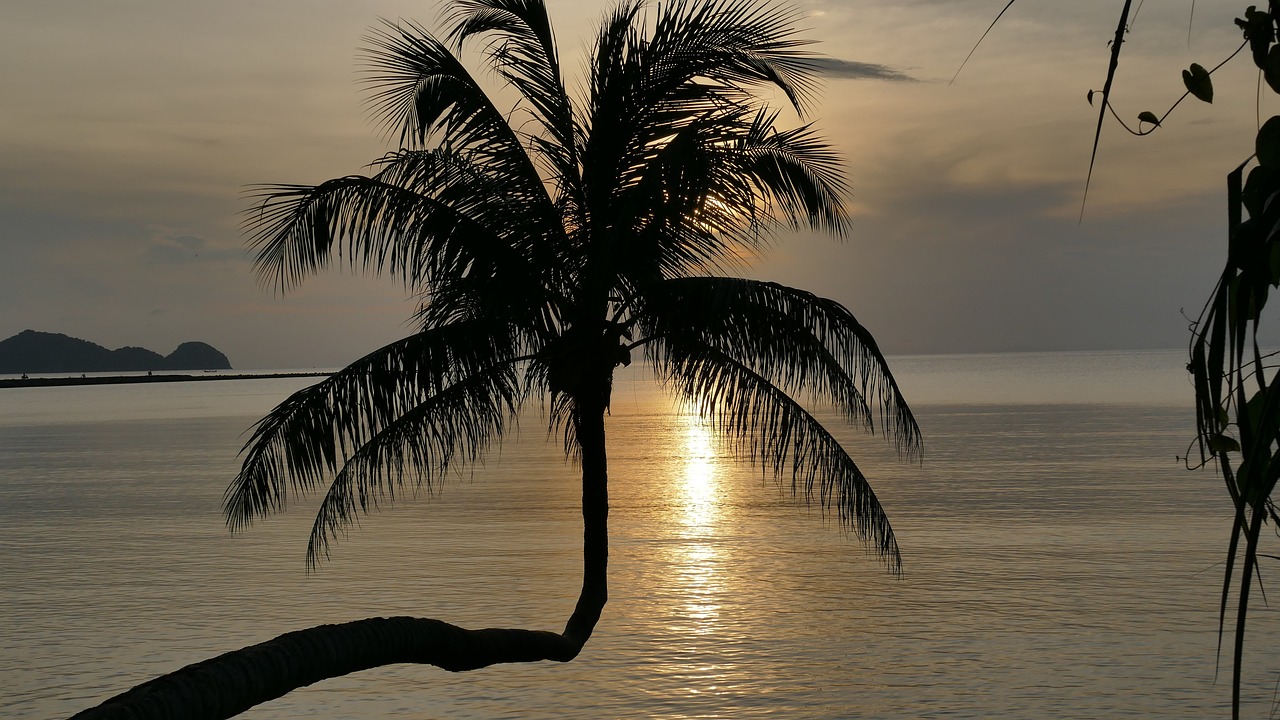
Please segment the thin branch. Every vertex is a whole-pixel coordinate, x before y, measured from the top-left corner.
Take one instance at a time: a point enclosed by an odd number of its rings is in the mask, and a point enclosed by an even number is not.
[[[957,70],[948,84],[950,86],[954,83],[958,76],[985,38],[994,27],[1009,8],[1013,5],[1016,0],[1010,0],[1000,12],[975,44]]]
[[[1127,25],[1132,0],[1126,0],[1124,5],[1112,44],[1108,72],[1102,93],[1103,97],[1095,132],[1090,161],[1083,195],[1079,221],[1082,222],[1093,169],[1094,169],[1100,137],[1112,86],[1118,66],[1119,55]]]

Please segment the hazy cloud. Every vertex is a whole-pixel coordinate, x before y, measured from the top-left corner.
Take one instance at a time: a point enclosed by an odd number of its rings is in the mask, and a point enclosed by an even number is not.
[[[895,82],[917,82],[916,78],[894,68],[880,64],[846,60],[835,58],[819,58],[811,61],[820,74],[830,77],[849,79],[862,79],[881,80]]]
[[[207,262],[238,261],[246,260],[244,253],[240,248],[228,249],[215,247],[204,238],[188,234],[166,234],[158,232],[153,235],[145,253],[148,261],[164,264],[183,264],[202,261]]]

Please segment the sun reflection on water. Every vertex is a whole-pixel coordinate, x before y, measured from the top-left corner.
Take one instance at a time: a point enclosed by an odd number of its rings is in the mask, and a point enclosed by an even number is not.
[[[721,481],[715,444],[706,421],[695,414],[682,414],[679,419],[683,425],[684,439],[682,451],[683,469],[680,488],[681,505],[680,522],[683,527],[671,561],[676,571],[675,579],[680,595],[683,599],[681,624],[685,632],[692,635],[708,635],[716,631],[723,588],[720,566],[723,561],[718,526],[721,513]]]
[[[681,417],[685,425],[684,460],[683,483],[681,488],[683,496],[683,509],[682,522],[687,530],[697,531],[704,530],[717,519],[720,490],[717,469],[717,460],[710,430],[704,420],[694,415],[685,415]]]

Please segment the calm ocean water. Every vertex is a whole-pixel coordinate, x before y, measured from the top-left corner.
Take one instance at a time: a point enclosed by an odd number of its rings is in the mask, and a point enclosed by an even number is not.
[[[912,357],[896,359],[895,370],[927,436],[923,464],[901,464],[883,441],[839,431],[877,489],[903,547],[906,576],[893,579],[854,539],[714,444],[700,420],[675,408],[638,372],[619,380],[609,426],[612,505],[611,599],[595,636],[573,663],[505,666],[456,675],[428,667],[397,666],[332,680],[256,708],[246,718],[1074,718],[1226,716],[1227,674],[1214,684],[1217,605],[1230,505],[1214,473],[1186,471],[1177,461],[1193,438],[1191,399],[1180,352]],[[424,615],[471,627],[502,626],[560,630],[574,603],[581,573],[577,478],[536,416],[525,419],[520,437],[437,495],[402,503],[365,520],[317,573],[306,573],[303,558],[314,503],[306,501],[236,537],[225,532],[219,510],[220,494],[236,470],[243,430],[306,379],[0,390],[0,717],[61,718],[166,670],[308,625],[390,614]],[[1259,603],[1252,621],[1246,716],[1269,717],[1280,659],[1264,651],[1280,634],[1280,620]]]

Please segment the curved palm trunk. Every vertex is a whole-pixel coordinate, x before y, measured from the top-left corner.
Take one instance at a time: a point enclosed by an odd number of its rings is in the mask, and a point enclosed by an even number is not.
[[[589,403],[573,418],[582,454],[584,538],[584,577],[580,597],[563,633],[515,629],[468,630],[434,619],[407,617],[372,618],[335,625],[322,625],[282,635],[271,640],[200,662],[142,684],[72,717],[76,720],[103,720],[111,718],[212,720],[232,717],[252,707],[318,681],[389,664],[404,663],[430,664],[451,671],[473,670],[496,664],[550,660],[564,662],[576,657],[589,638],[607,600],[607,525],[608,503],[603,404]]]
[[[196,663],[138,686],[91,709],[76,714],[73,718],[202,719],[227,718],[304,686],[332,677],[395,663],[427,663],[452,671],[472,670],[498,663],[573,659],[582,644],[552,632],[511,629],[468,630],[437,620],[409,617],[365,619],[336,625],[323,625],[281,635],[275,639]]]
[[[574,419],[577,439],[582,453],[581,461],[583,478],[582,507],[584,526],[584,575],[579,600],[563,632],[564,637],[576,641],[580,649],[590,636],[607,601],[608,523],[608,509],[607,466],[604,418],[607,399],[601,398],[596,402],[580,403]]]

